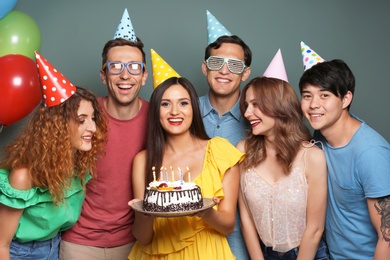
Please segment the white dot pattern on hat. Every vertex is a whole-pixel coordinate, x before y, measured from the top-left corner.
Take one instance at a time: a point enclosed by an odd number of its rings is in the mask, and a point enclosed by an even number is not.
[[[207,9],[206,13],[207,17],[207,22],[208,40],[208,44],[212,43],[213,42],[218,38],[221,36],[225,35],[229,36],[233,35],[218,21],[220,20],[216,19]]]
[[[165,62],[166,61],[160,57],[152,48],[151,51],[151,55],[153,74],[153,78],[154,88],[155,88],[164,81],[168,78],[176,76],[176,77],[180,77],[180,76],[169,64]]]
[[[41,55],[36,52],[36,59],[42,91],[42,95],[44,100],[45,107],[51,107],[59,104],[63,102],[73,95],[76,91],[76,87],[55,68]],[[46,84],[42,84],[43,81]]]

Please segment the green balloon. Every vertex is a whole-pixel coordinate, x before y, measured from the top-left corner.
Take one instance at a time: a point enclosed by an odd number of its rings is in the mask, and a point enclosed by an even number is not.
[[[39,51],[41,42],[41,36],[40,31],[37,25],[33,19],[25,13],[15,10],[11,10],[4,18],[0,19],[0,57],[5,55],[12,54],[18,54],[23,55],[35,60],[35,56],[34,51]]]

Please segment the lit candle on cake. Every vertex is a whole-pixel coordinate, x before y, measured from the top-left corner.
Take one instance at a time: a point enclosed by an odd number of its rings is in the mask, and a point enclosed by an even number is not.
[[[168,176],[168,172],[166,168],[164,167],[165,172],[166,182],[168,182],[169,181]]]
[[[183,179],[183,175],[182,171],[180,167],[178,167],[179,172],[180,176],[180,184],[183,185],[184,184]]]
[[[188,182],[191,182],[191,177],[189,169],[189,167],[187,167],[188,175]]]
[[[160,169],[160,181],[163,181],[163,165]]]
[[[156,175],[155,170],[155,166],[152,167],[153,175],[153,181],[156,182]]]
[[[172,166],[170,166],[172,178],[172,184],[174,181],[174,172]]]

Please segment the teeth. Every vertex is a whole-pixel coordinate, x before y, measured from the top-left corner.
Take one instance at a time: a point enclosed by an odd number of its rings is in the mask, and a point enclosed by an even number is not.
[[[253,125],[257,123],[260,123],[262,121],[260,120],[253,120],[255,121],[250,121],[251,125]]]
[[[323,115],[319,114],[310,114],[311,117],[321,117]]]
[[[170,122],[181,122],[184,120],[180,119],[169,119]]]
[[[131,85],[118,85],[119,88],[124,89],[129,89],[133,86]]]
[[[90,136],[87,137],[87,136],[83,137],[82,138],[82,139],[87,140],[91,140],[93,138]]]
[[[230,81],[226,79],[217,79],[218,82],[227,83]]]

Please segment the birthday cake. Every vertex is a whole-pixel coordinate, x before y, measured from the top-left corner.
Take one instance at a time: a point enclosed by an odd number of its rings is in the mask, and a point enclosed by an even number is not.
[[[171,181],[166,181],[160,180],[160,181],[152,181],[146,189],[143,203],[143,207],[145,211],[156,212],[173,212],[190,211],[200,209],[203,207],[203,199],[200,188],[199,186],[192,182],[184,182],[183,180]]]

